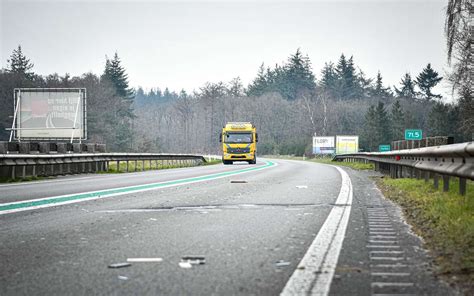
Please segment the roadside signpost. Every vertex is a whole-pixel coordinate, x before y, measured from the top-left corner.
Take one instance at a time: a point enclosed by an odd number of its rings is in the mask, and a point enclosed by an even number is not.
[[[423,134],[421,129],[406,129],[405,132],[405,140],[420,140],[423,138]]]
[[[379,145],[379,152],[386,152],[391,151],[391,146],[389,145]]]

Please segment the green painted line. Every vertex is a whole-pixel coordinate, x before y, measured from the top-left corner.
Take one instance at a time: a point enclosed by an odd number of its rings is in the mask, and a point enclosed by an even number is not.
[[[233,171],[214,174],[198,177],[189,178],[171,181],[141,185],[112,189],[98,191],[87,193],[74,194],[70,195],[47,198],[39,200],[14,203],[4,205],[0,204],[0,212],[32,207],[44,206],[44,205],[75,201],[78,200],[86,200],[91,198],[104,197],[116,194],[122,194],[130,192],[148,190],[169,186],[192,182],[196,182],[208,180],[212,180],[217,178],[239,174],[252,171],[264,169],[276,165],[270,161],[266,161],[266,164],[262,166]]]

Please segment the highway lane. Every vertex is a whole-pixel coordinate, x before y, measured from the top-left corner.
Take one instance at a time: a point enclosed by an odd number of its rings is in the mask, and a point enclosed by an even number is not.
[[[278,160],[278,165],[237,175],[116,196],[35,210],[0,215],[0,252],[2,268],[0,272],[0,295],[25,294],[151,294],[189,294],[198,295],[221,294],[247,294],[274,295],[280,293],[300,262],[332,210],[341,188],[341,175],[335,168],[319,164]],[[0,187],[1,203],[35,198],[182,179],[246,169],[253,166],[244,165],[230,166],[217,165],[204,167],[114,175],[94,175],[92,179],[85,179],[81,176],[51,182]],[[119,270],[106,268],[111,263],[125,262],[129,257],[158,257],[164,260],[159,263],[135,263]],[[178,265],[182,256],[198,255],[206,257],[206,264],[184,269]],[[247,183],[231,183],[236,180]]]
[[[108,189],[119,187],[133,186],[180,179],[190,178],[219,173],[236,171],[251,168],[245,163],[236,163],[236,165],[229,166],[217,165],[183,168],[118,174],[97,174],[70,176],[59,177],[51,180],[46,180],[29,182],[5,184],[0,184],[1,203],[14,202],[46,197]],[[255,167],[263,166],[264,162],[259,162]]]

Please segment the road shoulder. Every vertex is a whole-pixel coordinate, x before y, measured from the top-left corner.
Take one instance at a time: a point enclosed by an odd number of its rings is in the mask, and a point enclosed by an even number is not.
[[[360,295],[395,294],[432,295],[456,295],[456,291],[435,276],[433,261],[429,254],[423,247],[423,241],[411,231],[411,227],[404,220],[400,207],[384,197],[374,182],[370,177],[379,175],[374,171],[358,171],[348,168],[344,168],[350,176],[354,189],[353,204],[349,224],[330,291],[330,295]]]

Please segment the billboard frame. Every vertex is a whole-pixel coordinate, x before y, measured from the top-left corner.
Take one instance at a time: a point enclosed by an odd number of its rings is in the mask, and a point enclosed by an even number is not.
[[[336,150],[336,143],[335,136],[313,136],[312,139],[312,154],[315,155],[331,155],[335,154]],[[330,139],[332,140],[333,146],[329,147],[330,148],[333,148],[331,149],[321,149],[322,148],[328,148],[320,146],[321,147],[316,147],[314,146],[315,140],[316,138],[323,139],[323,138]],[[320,148],[320,151],[320,153],[315,153],[315,148]],[[323,153],[323,151],[332,151],[328,153]]]
[[[336,147],[336,155],[343,154],[345,153],[339,153],[342,152],[338,150],[338,138],[348,137],[349,138],[354,138],[356,139],[356,143],[357,147],[355,148],[357,148],[355,152],[350,152],[353,153],[358,153],[359,151],[359,135],[336,135],[335,143]],[[348,151],[343,151],[346,152]]]
[[[69,139],[71,143],[76,139],[80,142],[83,140],[87,140],[87,92],[86,88],[14,88],[13,94],[14,110],[13,120],[11,130],[9,141],[10,142],[14,139],[20,142],[22,139],[29,140],[38,140],[51,141],[58,140],[62,141]],[[79,100],[76,108],[76,118],[75,116],[73,127],[69,128],[62,127],[58,128],[38,128],[39,130],[46,129],[52,129],[71,130],[71,136],[65,137],[20,137],[17,131],[24,130],[32,130],[37,128],[22,128],[18,116],[21,99],[21,92],[65,92],[78,93],[82,102],[82,133],[80,137],[74,137],[74,132],[76,129],[77,121],[76,123],[79,107],[78,109],[81,100]]]

